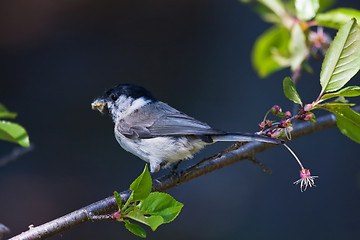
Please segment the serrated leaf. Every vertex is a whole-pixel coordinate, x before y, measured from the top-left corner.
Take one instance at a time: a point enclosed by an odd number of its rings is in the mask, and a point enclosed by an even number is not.
[[[358,86],[351,86],[344,88],[336,92],[332,93],[324,94],[321,98],[322,100],[326,100],[335,97],[340,97],[338,96],[347,97],[355,97],[360,95],[360,87]]]
[[[164,219],[160,216],[148,216],[150,217],[145,217],[147,224],[148,225],[150,226],[153,231],[155,231],[160,225],[164,223]]]
[[[353,18],[356,18],[358,22],[359,20],[360,22],[360,11],[356,10],[357,9],[345,8],[339,8],[327,12],[325,13],[321,13],[317,14],[315,20],[319,25],[332,28],[338,29],[349,21]]]
[[[153,231],[154,231],[158,228],[157,227],[164,223],[164,221],[163,217],[157,215],[145,216],[144,214],[139,208],[135,207],[132,211],[127,214],[126,217],[130,218],[146,225],[150,226]]]
[[[360,69],[360,29],[357,24],[355,19],[353,19],[340,28],[329,49],[328,50],[322,65],[322,68],[320,76],[320,81],[322,88],[321,95],[323,93],[336,91],[343,87]]]
[[[24,147],[29,147],[30,145],[28,134],[24,128],[18,124],[6,121],[0,121],[0,139],[11,142],[16,143]]]
[[[337,115],[336,121],[339,129],[342,133],[354,141],[358,143],[360,143],[360,114],[356,112],[351,109],[349,104],[333,105],[331,105],[327,104],[326,108],[322,108],[334,113]]]
[[[331,103],[317,104],[318,105],[314,106],[314,110],[316,108],[319,108],[336,113],[336,111],[350,107],[356,105],[354,104],[349,103],[335,102],[329,102]]]
[[[300,97],[296,90],[295,86],[293,82],[290,77],[285,77],[283,81],[283,87],[284,93],[287,98],[295,103],[300,104],[302,107],[302,102]]]
[[[181,210],[183,206],[183,204],[177,201],[171,196],[169,194],[157,192],[152,192],[146,199],[141,201],[139,205],[141,211],[148,214],[160,216],[164,219],[164,223],[168,223],[172,221],[177,217]]]
[[[0,119],[3,118],[8,118],[13,119],[17,117],[17,113],[11,112],[2,104],[0,102]]]
[[[131,224],[128,220],[124,220],[125,224],[125,227],[132,233],[137,236],[144,238],[146,238],[146,233],[144,229],[140,226],[136,224],[132,223]]]
[[[122,204],[122,200],[120,194],[116,191],[114,191],[114,196],[118,206],[118,209],[121,210]]]
[[[284,67],[290,66],[289,53],[290,34],[288,30],[284,27],[279,26],[275,26],[268,30],[258,37],[254,45],[252,52],[252,62],[253,66],[259,75],[261,77],[265,77],[274,72]]]
[[[291,39],[289,49],[290,47],[291,59],[290,57],[291,67],[292,71],[295,71],[301,64],[304,60],[307,54],[306,40],[305,37],[304,33],[301,28],[299,24],[294,24],[294,25],[291,31]]]
[[[130,186],[130,190],[133,191],[133,198],[132,200],[133,202],[138,201],[144,199],[148,196],[151,191],[152,187],[152,180],[150,174],[148,170],[148,166],[147,163],[142,173]]]
[[[348,137],[354,141],[358,143],[360,143],[360,114],[356,112],[349,108],[346,108],[346,109],[338,113],[337,114],[337,120],[336,118],[337,125],[341,132]]]
[[[318,12],[319,6],[319,0],[295,0],[295,3],[296,15],[299,19],[307,21],[315,17],[317,10]]]

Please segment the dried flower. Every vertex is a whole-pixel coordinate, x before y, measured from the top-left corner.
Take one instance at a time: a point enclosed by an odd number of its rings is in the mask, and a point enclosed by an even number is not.
[[[282,131],[283,130],[279,129],[277,130],[276,130],[272,132],[270,132],[269,136],[273,138],[278,138],[280,135],[281,137]]]
[[[309,187],[316,186],[314,183],[314,179],[319,177],[317,176],[312,176],[310,175],[310,171],[307,169],[302,168],[304,169],[300,170],[300,179],[294,182],[296,185],[300,183],[300,186],[301,192],[305,191],[307,189],[308,185]]]
[[[285,135],[289,141],[290,139],[291,141],[292,136],[291,138],[291,133],[293,130],[293,128],[291,124],[287,127],[286,127],[284,131],[285,131]]]

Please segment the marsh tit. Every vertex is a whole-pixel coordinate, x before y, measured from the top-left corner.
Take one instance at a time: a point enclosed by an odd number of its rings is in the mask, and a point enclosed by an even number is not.
[[[153,97],[151,93],[142,87],[130,84],[120,84],[109,90],[101,97],[92,102],[92,108],[103,112],[107,108],[115,124],[114,131],[117,140],[121,147],[137,156],[150,164],[150,170],[152,173],[160,170],[160,167],[167,167],[174,163],[178,163],[183,160],[192,158],[192,156],[206,146],[214,143],[218,141],[239,141],[244,142],[255,141],[276,144],[281,144],[282,140],[254,134],[244,133],[230,133],[220,130],[214,129],[207,124],[185,114],[160,101]]]

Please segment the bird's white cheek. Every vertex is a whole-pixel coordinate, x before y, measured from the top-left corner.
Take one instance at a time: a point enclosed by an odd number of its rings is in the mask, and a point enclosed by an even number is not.
[[[111,102],[108,105],[111,112],[111,114],[115,123],[116,123],[117,119],[122,119],[137,110],[149,103],[151,101],[144,98],[132,99],[134,98],[124,96],[120,96],[116,101],[115,103]]]

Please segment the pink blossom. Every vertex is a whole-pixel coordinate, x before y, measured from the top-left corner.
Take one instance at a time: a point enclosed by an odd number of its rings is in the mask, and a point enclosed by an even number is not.
[[[302,193],[304,191],[307,189],[308,185],[309,187],[316,186],[314,183],[314,179],[319,177],[317,176],[312,176],[310,175],[310,171],[307,169],[304,169],[300,170],[300,179],[294,182],[296,185],[300,183],[300,187]]]

